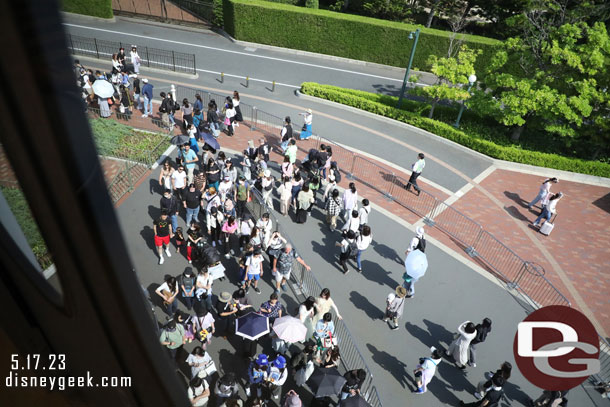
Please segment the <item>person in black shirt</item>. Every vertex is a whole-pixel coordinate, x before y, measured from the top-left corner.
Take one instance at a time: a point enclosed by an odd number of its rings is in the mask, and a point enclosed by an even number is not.
[[[179,210],[179,203],[178,199],[173,195],[171,190],[166,189],[163,196],[160,201],[160,205],[161,211],[166,213],[170,219],[173,231],[177,230],[177,218]]]
[[[191,183],[189,186],[187,191],[184,195],[183,205],[186,210],[186,224],[190,226],[192,221],[198,222],[198,216],[201,205],[202,192],[196,189],[194,183]]]
[[[190,265],[192,262],[192,256],[193,248],[196,248],[198,244],[202,241],[203,237],[202,235],[200,226],[193,221],[190,225],[189,229],[187,231],[187,259]],[[197,250],[194,251],[197,253]]]
[[[356,396],[359,392],[366,378],[366,372],[362,369],[347,371],[344,376],[347,381],[344,386],[341,393],[341,400],[344,400],[350,397]]]
[[[482,343],[486,340],[487,335],[491,332],[491,328],[492,322],[490,318],[485,318],[481,324],[476,325],[477,334],[474,339],[470,343],[470,348],[468,365],[472,367],[476,367],[476,345]]]
[[[467,404],[460,400],[460,406],[477,407],[498,407],[504,393],[502,387],[505,383],[503,376],[498,376],[493,378],[493,387],[488,391],[483,399]]]
[[[163,249],[164,244],[165,246],[165,252],[169,258],[171,255],[169,247],[170,240],[173,236],[173,230],[169,220],[166,212],[162,212],[161,216],[153,222],[154,238],[155,245],[157,249],[159,256],[159,264],[164,264]]]
[[[269,145],[264,138],[260,138],[260,144],[257,152],[259,156],[262,155],[264,159],[265,163],[269,161],[269,154],[270,150]]]

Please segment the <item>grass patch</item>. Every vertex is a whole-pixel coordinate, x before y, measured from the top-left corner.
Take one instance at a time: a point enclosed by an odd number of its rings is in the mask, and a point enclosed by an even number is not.
[[[23,232],[28,243],[38,262],[43,270],[47,268],[52,264],[52,260],[47,248],[44,240],[41,235],[37,225],[33,217],[28,204],[22,192],[18,188],[0,187],[0,189],[16,219]]]
[[[441,106],[437,107],[439,117],[443,117],[446,122],[425,117],[429,109],[428,104],[411,101],[405,101],[401,110],[396,108],[397,98],[390,96],[307,82],[302,84],[301,91],[305,94],[321,98],[353,107],[403,122],[420,128],[494,158],[520,163],[610,178],[610,164],[598,161],[591,161],[573,157],[568,157],[553,153],[525,149],[519,145],[512,145],[505,136],[506,128],[493,123],[490,119],[473,118],[469,121],[464,116],[465,123],[461,130],[456,129],[450,125],[455,119],[457,112],[452,108]],[[500,143],[495,139],[503,139],[506,143]],[[497,131],[499,135],[491,135]]]
[[[61,2],[63,11],[79,14],[92,16],[109,19],[113,17],[112,4],[111,0],[62,0]]]
[[[153,133],[140,131],[110,119],[97,118],[90,121],[94,139],[99,155],[114,157],[142,163],[151,166],[170,145],[170,139],[165,135],[158,133]]]

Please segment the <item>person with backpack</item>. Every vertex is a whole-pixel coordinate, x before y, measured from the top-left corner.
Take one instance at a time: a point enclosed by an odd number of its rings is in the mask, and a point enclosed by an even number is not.
[[[326,219],[326,223],[329,224],[330,230],[334,231],[337,225],[337,219],[340,214],[342,210],[342,206],[343,202],[339,197],[339,192],[337,189],[333,189],[331,195],[326,202],[325,208],[327,212]]]
[[[460,399],[460,406],[477,407],[500,407],[500,402],[504,394],[503,388],[505,381],[503,377],[500,376],[493,379],[493,387],[488,391],[483,399],[470,403],[466,403]]]
[[[161,119],[164,127],[168,129],[173,130],[173,126],[171,126],[170,120],[169,116],[173,107],[173,101],[170,96],[168,96],[165,92],[161,92],[159,95],[162,99],[161,106],[160,104],[159,111],[161,114]]]
[[[343,269],[343,274],[348,274],[349,270],[346,264],[350,257],[355,257],[357,253],[356,235],[354,231],[350,230],[346,232],[344,237],[342,241],[336,243],[336,247],[340,247],[339,263]]]
[[[191,406],[206,406],[208,402],[210,394],[209,386],[206,380],[198,376],[189,381],[189,386],[187,391]]]
[[[491,329],[492,322],[490,318],[484,318],[483,322],[476,325],[477,334],[470,344],[470,351],[468,365],[472,367],[476,367],[476,345],[484,342]]]
[[[411,251],[415,250],[419,250],[425,253],[426,243],[425,239],[424,236],[425,229],[421,226],[420,226],[416,228],[416,236],[412,238],[412,239],[409,246],[405,252],[407,256]]]
[[[228,372],[217,381],[214,392],[216,396],[216,405],[219,406],[226,400],[231,398],[237,395],[239,390],[235,373],[231,372]]]
[[[186,267],[183,273],[180,277],[180,282],[181,294],[185,304],[188,310],[192,310],[194,300],[195,292],[195,286],[196,278],[194,273],[191,267]]]
[[[390,325],[390,329],[394,330],[398,330],[399,328],[397,321],[402,316],[404,308],[404,304],[407,291],[404,287],[400,286],[396,286],[395,292],[388,294],[386,301],[386,308],[383,320],[383,322],[388,323],[388,321],[391,321]]]
[[[236,213],[238,218],[242,217],[246,211],[246,205],[250,197],[249,186],[246,184],[244,175],[239,175],[238,182],[235,188],[234,195],[234,200],[236,203]]]
[[[291,118],[288,116],[286,116],[284,121],[284,125],[280,132],[281,146],[280,146],[283,152],[285,152],[288,147],[290,141],[293,137],[293,133],[291,123]]]
[[[477,385],[477,390],[474,394],[474,397],[480,400],[486,395],[487,391],[491,390],[493,386],[493,381],[496,377],[501,376],[504,378],[505,382],[511,377],[512,368],[512,364],[506,360],[496,372],[491,371],[485,373],[485,380],[480,381]]]
[[[413,372],[416,380],[417,390],[414,392],[417,394],[423,394],[428,390],[427,387],[430,382],[434,376],[438,364],[442,361],[442,357],[440,352],[434,347],[430,348],[431,353],[431,357],[420,358],[417,367]]]
[[[330,164],[329,172],[329,180],[331,175],[333,176],[336,183],[340,183],[342,178],[341,179],[341,174],[336,161],[332,161]]]

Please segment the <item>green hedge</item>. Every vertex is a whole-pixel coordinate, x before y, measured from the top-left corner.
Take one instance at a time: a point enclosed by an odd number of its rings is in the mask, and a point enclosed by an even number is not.
[[[87,15],[104,18],[112,18],[113,16],[112,5],[111,0],[62,0],[62,7],[63,11],[79,14]]]
[[[224,12],[225,30],[236,39],[241,40],[343,57],[401,67],[406,67],[413,41],[408,39],[409,33],[419,26],[324,10],[312,9],[258,0],[224,0]],[[451,32],[419,27],[421,32],[413,66],[423,70],[429,68],[427,61],[431,55],[444,56],[447,52]],[[482,72],[484,66],[489,65],[491,56],[499,41],[483,37],[465,35],[465,42],[470,48],[483,50],[476,63],[477,72]]]
[[[516,147],[499,145],[487,140],[471,136],[445,123],[435,120],[422,117],[417,114],[392,107],[377,101],[371,100],[376,96],[360,96],[364,92],[307,82],[302,84],[301,93],[321,98],[353,107],[400,121],[420,128],[494,158],[514,162],[610,178],[610,164],[594,161],[589,161],[547,153],[520,149]]]

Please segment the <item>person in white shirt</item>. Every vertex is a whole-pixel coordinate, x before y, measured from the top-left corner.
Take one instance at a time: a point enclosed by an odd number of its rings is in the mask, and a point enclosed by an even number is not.
[[[261,241],[263,250],[267,250],[268,245],[272,234],[272,230],[273,226],[269,213],[263,213],[262,217],[257,221],[256,226],[259,230],[261,237]]]
[[[350,218],[348,219],[342,228],[342,231],[352,231],[355,233],[359,232],[360,221],[359,218],[359,214],[357,210],[352,210]]]
[[[550,221],[552,216],[556,213],[556,206],[560,199],[564,196],[562,192],[558,192],[560,193],[554,194],[548,199],[548,203],[544,206],[542,212],[534,222],[532,226],[539,226],[540,222],[543,218],[547,221]]]
[[[200,371],[204,370],[207,365],[212,362],[212,358],[210,356],[201,346],[196,346],[193,350],[191,354],[187,357],[186,362],[191,368],[191,377],[193,378],[197,376]]]
[[[263,262],[263,257],[260,249],[254,251],[252,255],[248,257],[245,264],[246,266],[246,294],[249,290],[250,283],[252,284],[254,291],[258,294],[262,293],[258,287],[258,281],[263,274],[262,264]]]
[[[184,201],[184,195],[186,187],[187,178],[187,174],[184,169],[184,166],[180,165],[177,171],[174,171],[171,176],[172,188],[180,201]]]
[[[218,187],[218,193],[222,202],[224,203],[227,197],[233,190],[233,183],[231,179],[230,175],[225,175],[220,183]]]
[[[269,208],[273,208],[273,204],[271,195],[273,190],[274,183],[275,181],[269,169],[265,169],[263,178],[261,180],[262,193],[263,203]]]
[[[305,140],[311,136],[312,134],[312,118],[313,118],[311,109],[306,109],[308,110],[304,113],[300,113],[298,114],[304,116],[304,125],[301,132],[300,137],[301,140]]]
[[[133,69],[135,74],[139,74],[139,71],[141,63],[141,59],[139,55],[138,56],[137,47],[133,44],[130,53],[130,59],[134,69]]]
[[[357,266],[358,268],[357,270],[360,274],[362,271],[361,256],[363,251],[364,251],[368,248],[372,241],[372,234],[370,226],[365,225],[362,228],[360,235],[357,236],[356,241],[357,250],[356,259]]]
[[[233,123],[234,123],[236,114],[237,114],[232,102],[229,102],[225,111],[225,121],[224,123],[227,127],[228,134],[229,136],[233,136],[234,132],[234,128]]]
[[[420,246],[420,241],[424,240],[424,228],[420,226],[421,227],[417,227],[416,232],[416,236],[412,238],[410,244],[405,253],[407,255],[412,251],[418,248],[420,248],[420,250],[422,245],[425,250],[425,243],[422,242]]]
[[[421,190],[417,183],[417,179],[421,174],[425,166],[425,157],[423,153],[418,153],[418,161],[412,164],[412,172],[409,180],[405,188],[408,191],[410,191],[412,185],[417,194],[419,197]]]
[[[368,222],[368,217],[370,213],[371,209],[370,203],[368,199],[364,198],[362,202],[363,207],[359,209],[359,224],[360,222],[359,230],[363,230],[362,229]]]
[[[544,201],[545,198],[550,197],[550,190],[553,183],[558,183],[558,179],[554,177],[547,179],[541,184],[538,195],[528,204],[528,209],[532,210],[530,209],[539,201],[543,200],[543,208],[545,204]]]
[[[353,209],[358,210],[357,206],[358,196],[355,185],[352,181],[349,185],[349,188],[344,191],[342,199],[343,201],[343,212],[342,216],[344,220],[347,220],[347,217],[350,216]]]
[[[209,385],[208,385],[207,381],[197,376],[190,381],[187,393],[192,406],[200,407],[202,406],[206,406],[210,395]]]

